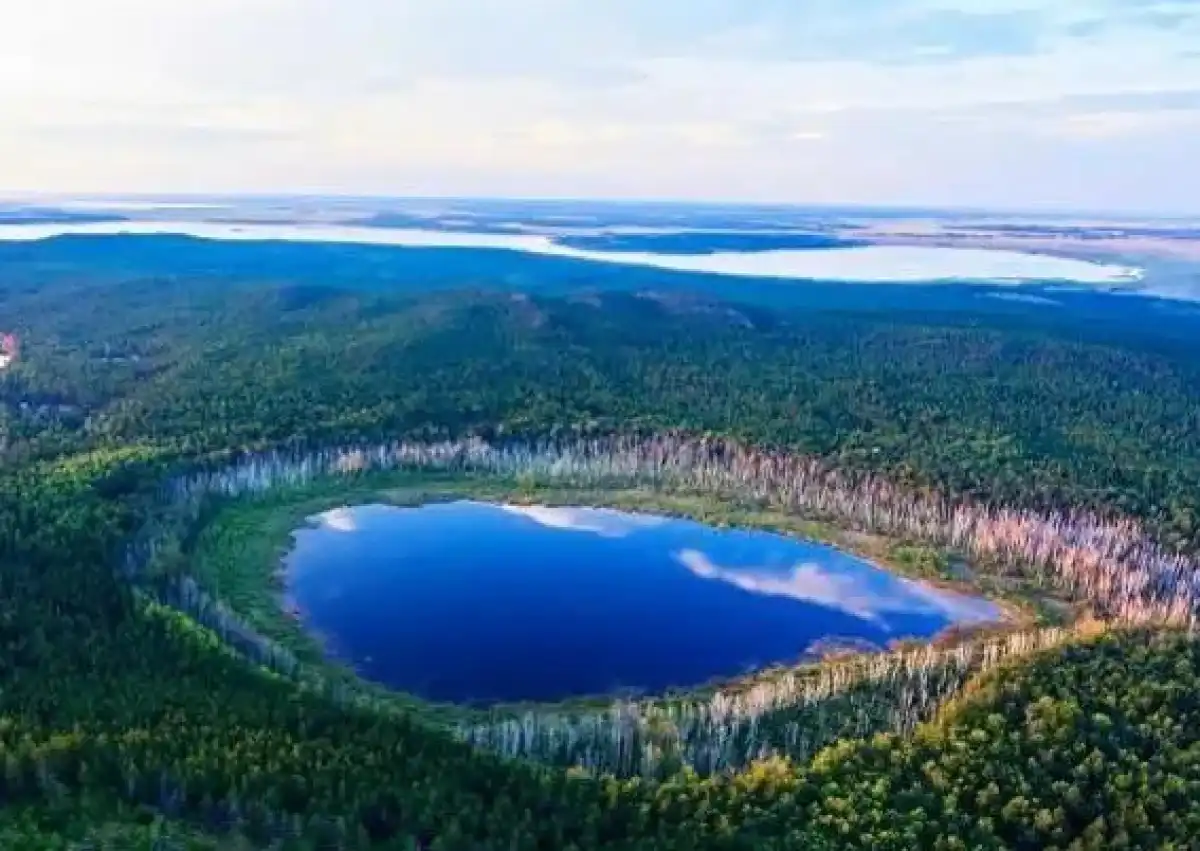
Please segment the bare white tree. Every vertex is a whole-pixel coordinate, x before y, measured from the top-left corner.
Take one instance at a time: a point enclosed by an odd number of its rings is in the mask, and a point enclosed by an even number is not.
[[[234,462],[180,474],[162,484],[158,508],[126,546],[119,570],[165,604],[187,613],[242,654],[275,672],[332,688],[337,699],[360,700],[343,686],[332,686],[199,587],[187,574],[179,543],[201,523],[217,500],[252,497],[334,476],[357,476],[384,470],[453,472],[551,485],[599,488],[638,487],[748,499],[792,514],[959,551],[993,571],[1027,576],[1092,609],[1111,628],[1163,625],[1194,631],[1200,602],[1200,566],[1193,558],[1164,549],[1133,519],[1107,519],[1081,511],[1037,512],[911,491],[878,476],[846,474],[815,458],[759,449],[724,440],[664,435],[490,443],[479,440],[386,443],[247,455]],[[839,737],[910,729],[974,676],[1019,657],[1053,648],[1080,637],[1068,628],[969,639],[956,646],[867,654],[747,679],[741,686],[702,697],[618,702],[602,709],[574,714],[551,710],[515,714],[501,710],[452,728],[464,740],[503,754],[627,775],[659,775],[684,764],[705,772],[730,770],[772,753],[804,758]]]

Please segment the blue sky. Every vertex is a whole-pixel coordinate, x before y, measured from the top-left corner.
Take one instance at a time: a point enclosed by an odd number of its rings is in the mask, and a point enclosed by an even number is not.
[[[633,197],[1200,212],[1200,0],[467,0],[104,0],[8,0],[0,10],[0,190],[67,192],[330,192],[392,194]]]

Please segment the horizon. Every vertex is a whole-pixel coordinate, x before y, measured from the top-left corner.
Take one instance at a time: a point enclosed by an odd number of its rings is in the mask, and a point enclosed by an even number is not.
[[[1190,221],[1200,218],[1200,208],[1177,210],[1119,208],[1087,209],[1034,205],[1015,207],[939,204],[846,202],[768,201],[721,198],[669,198],[625,196],[521,195],[421,195],[389,193],[372,194],[304,191],[110,192],[51,192],[13,191],[0,187],[0,207],[52,207],[62,209],[92,205],[120,212],[124,204],[210,204],[214,202],[249,203],[317,201],[372,204],[409,203],[637,206],[747,210],[811,211],[837,213],[896,214],[962,216],[968,215],[1065,219],[1093,219],[1106,222],[1118,222],[1123,220]]]
[[[1200,215],[1200,177],[1192,150],[1200,129],[1200,5],[1186,0],[1083,0],[1069,5],[1037,0],[872,0],[851,6],[828,1],[764,0],[752,7],[732,0],[669,0],[653,5],[617,0],[602,6],[578,0],[448,0],[440,5],[408,0],[210,0],[203,4],[163,4],[154,0],[15,0],[0,16],[0,97],[5,104],[6,132],[0,140],[0,183],[7,191],[92,194],[281,194],[435,197],[675,199],[685,203],[799,204],[1011,211],[1111,211],[1126,215]]]

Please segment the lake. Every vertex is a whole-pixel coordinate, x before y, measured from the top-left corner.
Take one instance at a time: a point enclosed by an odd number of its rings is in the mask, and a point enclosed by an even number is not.
[[[694,237],[687,254],[630,250],[627,243],[607,251],[574,247],[551,235],[498,233],[313,223],[234,223],[214,221],[134,221],[56,222],[33,224],[0,224],[0,241],[30,241],[65,235],[184,235],[216,240],[317,242],[421,247],[501,249],[594,262],[640,266],[672,271],[760,278],[888,283],[908,283],[938,281],[968,281],[1012,283],[1027,281],[1053,281],[1124,287],[1140,279],[1140,269],[1015,251],[921,246],[882,245],[743,251],[714,250],[703,254]]]
[[[660,692],[672,686],[690,686],[799,658],[823,639],[866,641],[878,646],[906,637],[927,638],[954,624],[976,624],[998,619],[1000,611],[990,602],[906,580],[832,547],[759,531],[717,529],[696,522],[593,508],[501,505],[459,500],[413,507],[366,505],[328,510],[297,531],[284,564],[285,594],[304,626],[321,639],[331,655],[353,666],[367,679],[438,702],[550,701],[613,692]]]

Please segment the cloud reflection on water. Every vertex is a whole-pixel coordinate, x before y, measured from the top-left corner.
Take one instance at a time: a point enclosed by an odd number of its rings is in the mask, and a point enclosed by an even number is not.
[[[1000,611],[990,602],[900,577],[883,569],[830,549],[828,557],[799,552],[782,564],[766,564],[759,560],[749,564],[721,564],[714,556],[696,548],[678,548],[667,543],[668,556],[699,578],[720,581],[754,594],[781,597],[812,603],[849,614],[886,630],[893,628],[888,620],[903,616],[934,617],[961,624],[974,624],[997,620]],[[501,504],[487,506],[547,529],[585,533],[608,539],[620,539],[647,530],[667,527],[673,522],[670,518],[594,507]],[[314,519],[322,529],[340,533],[362,532],[369,518],[359,514],[369,508],[343,506],[320,513]],[[380,506],[385,513],[396,510]]]
[[[344,506],[328,510],[316,515],[317,522],[324,528],[340,532],[354,532],[359,530],[359,524],[354,508]]]
[[[673,553],[673,558],[698,577],[725,582],[752,593],[792,598],[837,609],[887,629],[887,614],[939,615],[957,623],[979,623],[995,620],[998,615],[997,607],[984,600],[977,600],[892,575],[882,570],[848,561],[832,569],[817,562],[803,561],[784,569],[755,566],[722,566],[700,550],[685,549]]]
[[[506,504],[500,506],[505,512],[518,515],[533,521],[542,526],[555,529],[590,533],[609,538],[621,538],[640,530],[659,526],[666,522],[666,518],[618,511],[610,509],[566,506],[516,505]]]

